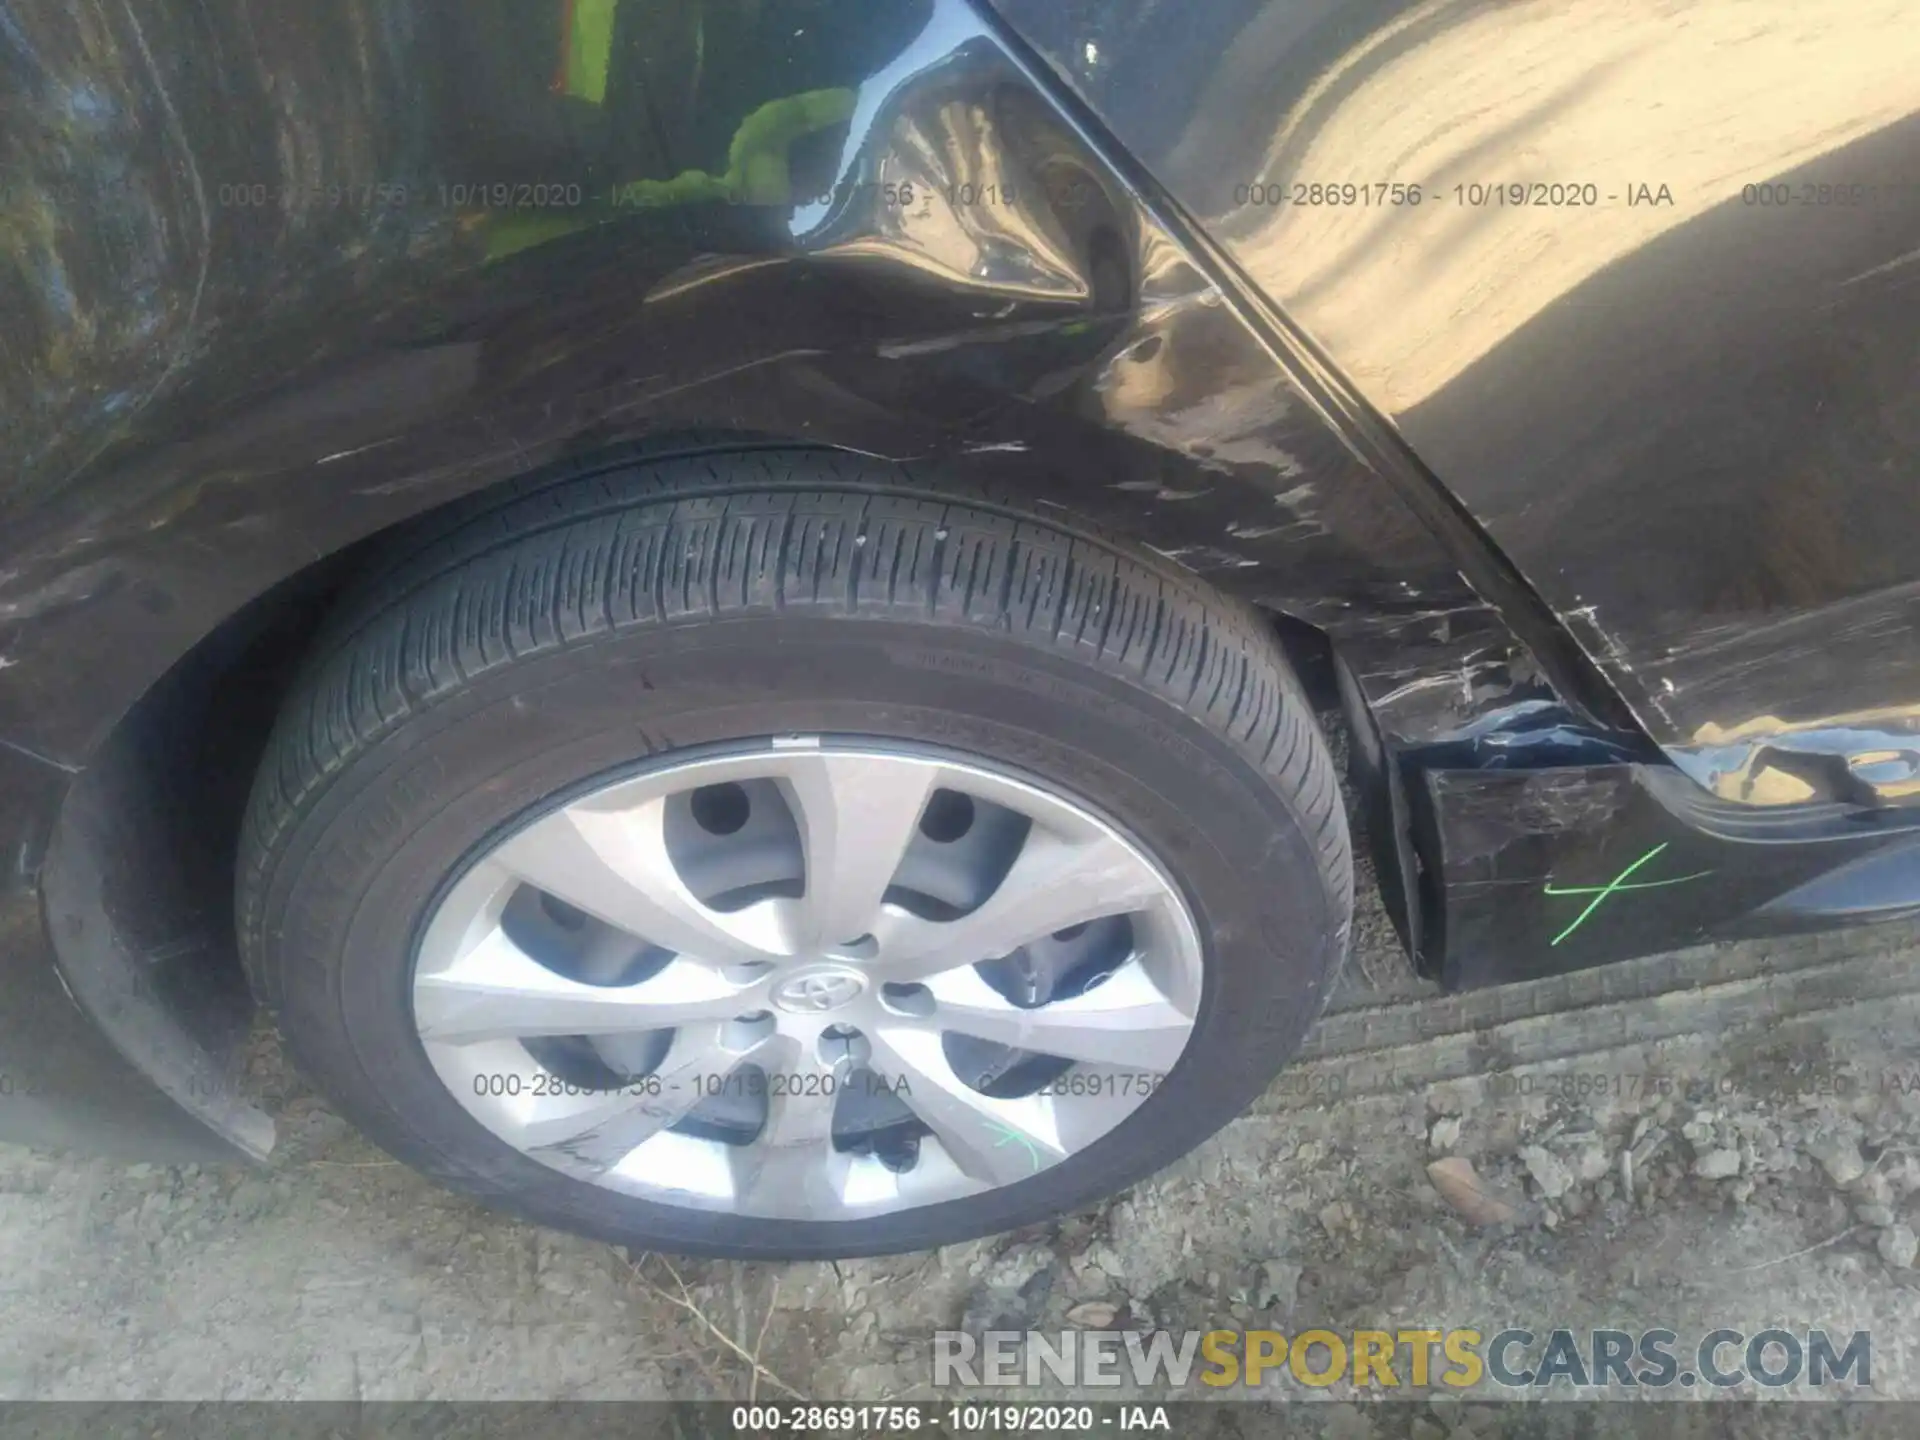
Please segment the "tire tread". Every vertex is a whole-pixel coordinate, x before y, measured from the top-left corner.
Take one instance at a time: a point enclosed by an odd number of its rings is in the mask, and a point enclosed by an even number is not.
[[[1351,907],[1352,860],[1335,765],[1307,701],[1267,622],[1253,609],[1211,590],[1172,563],[1073,521],[1026,515],[992,497],[954,498],[898,468],[826,451],[766,451],[725,458],[693,456],[656,460],[557,482],[524,482],[452,508],[431,531],[377,565],[329,621],[271,737],[244,825],[237,882],[240,942],[257,989],[277,1011],[277,988],[265,965],[264,899],[290,834],[344,768],[412,717],[497,667],[641,628],[785,611],[859,620],[887,618],[997,631],[1025,645],[1062,651],[1147,689],[1227,738],[1292,808],[1341,915]]]

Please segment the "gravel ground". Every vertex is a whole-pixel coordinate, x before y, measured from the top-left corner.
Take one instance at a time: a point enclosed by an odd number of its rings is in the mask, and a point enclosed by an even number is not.
[[[1407,973],[1377,908],[1362,915],[1354,963],[1304,1062],[1281,1077],[1261,1105],[1171,1169],[1095,1210],[991,1241],[866,1263],[768,1265],[639,1257],[498,1216],[429,1185],[368,1147],[261,1041],[252,1071],[284,1138],[265,1169],[144,1166],[0,1149],[0,1397],[85,1399],[772,1398],[929,1397],[933,1328],[1310,1326],[1665,1327],[1694,1336],[1718,1326],[1871,1329],[1875,1394],[1920,1398],[1914,1228],[1920,1212],[1920,1061],[1912,927],[1692,952],[1498,992],[1437,998]],[[1501,1223],[1478,1225],[1436,1190],[1428,1165],[1450,1155],[1471,1165]],[[1428,1440],[1491,1432],[1435,1399]]]

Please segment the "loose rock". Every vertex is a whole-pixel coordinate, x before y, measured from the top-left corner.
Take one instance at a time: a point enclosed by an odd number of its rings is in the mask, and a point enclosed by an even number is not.
[[[1518,1218],[1518,1208],[1500,1195],[1479,1176],[1470,1161],[1461,1156],[1450,1156],[1429,1163],[1427,1170],[1430,1181],[1445,1200],[1470,1223],[1480,1226],[1510,1223]]]
[[[1894,1197],[1893,1187],[1887,1176],[1876,1169],[1865,1173],[1851,1188],[1861,1203],[1880,1205],[1892,1205]]]
[[[1550,1200],[1560,1198],[1574,1182],[1572,1174],[1558,1156],[1539,1145],[1530,1145],[1521,1150],[1519,1155],[1543,1196]]]
[[[1909,1226],[1897,1223],[1881,1231],[1878,1237],[1876,1248],[1881,1257],[1887,1264],[1896,1268],[1911,1268],[1920,1249],[1920,1239]]]
[[[1284,1259],[1275,1258],[1260,1265],[1258,1285],[1252,1298],[1255,1305],[1263,1309],[1277,1309],[1285,1313],[1292,1312],[1303,1268]]]
[[[1738,1175],[1740,1168],[1740,1157],[1737,1150],[1726,1148],[1707,1150],[1697,1158],[1693,1168],[1696,1175],[1706,1179],[1723,1179]]]
[[[1866,1165],[1855,1142],[1850,1139],[1841,1140],[1833,1139],[1814,1147],[1811,1152],[1836,1186],[1847,1186],[1865,1173]]]

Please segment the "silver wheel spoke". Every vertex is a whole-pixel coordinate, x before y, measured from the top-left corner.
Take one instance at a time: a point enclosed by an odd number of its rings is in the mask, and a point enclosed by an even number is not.
[[[496,926],[444,969],[416,975],[414,991],[415,1022],[422,1039],[445,1044],[468,1044],[497,1038],[608,1034],[665,1029],[702,1020],[724,1020],[759,1007],[762,986],[731,984],[716,971],[685,961],[671,961],[660,973],[637,985],[616,987],[591,986],[568,979],[540,965]]]
[[[760,1142],[736,1148],[733,1163],[735,1204],[755,1213],[768,1213],[803,1218],[830,1216],[842,1207],[846,1180],[854,1157],[834,1150],[829,1140],[810,1144],[775,1147]]]
[[[647,1077],[640,1077],[618,1091],[590,1096],[547,1096],[526,1119],[522,1142],[533,1155],[557,1167],[593,1177],[615,1168],[645,1142],[684,1118],[703,1098],[703,1086],[729,1074],[753,1053],[729,1050],[722,1044],[717,1025],[680,1028],[659,1068]]]
[[[1165,883],[1132,849],[1104,833],[1077,841],[1036,832],[990,898],[975,911],[955,921],[896,920],[887,931],[881,967],[887,980],[899,983],[919,981],[946,970],[1004,956],[1051,933],[1092,920],[1134,911],[1166,895]]]
[[[491,858],[520,880],[630,934],[678,954],[714,962],[774,959],[780,951],[772,936],[753,933],[747,916],[725,916],[706,907],[685,887],[665,846],[662,801],[605,809],[586,799],[550,814],[507,840]]]
[[[779,1041],[763,1050],[762,1062],[767,1072],[767,1112],[761,1131],[751,1143],[738,1149],[734,1164],[736,1200],[758,1207],[796,1213],[816,1213],[820,1204],[835,1206],[850,1162],[832,1149],[832,1131],[836,1100],[836,1071],[816,1060],[815,1040],[811,1037]]]
[[[786,1071],[769,1078],[778,1082],[768,1097],[768,1113],[762,1130],[754,1142],[757,1146],[781,1150],[827,1143],[831,1137],[836,1095],[832,1092],[833,1077],[830,1071]],[[817,1078],[822,1088],[816,1090],[808,1088]]]
[[[1069,1148],[1060,1136],[1053,1096],[1002,1100],[988,1097],[966,1084],[947,1061],[938,1033],[922,1029],[882,1027],[873,1036],[872,1068],[897,1088],[898,1097],[925,1123],[960,1170],[968,1176],[995,1185],[1014,1184],[1065,1158]]]
[[[895,875],[934,786],[937,774],[930,766],[906,767],[886,759],[816,753],[793,755],[786,760],[783,779],[800,828],[805,853],[805,897],[801,905],[798,943],[801,948],[819,949],[867,935],[874,929],[883,894]]]
[[[1131,960],[1087,993],[1027,1010],[1014,1005],[987,984],[972,967],[935,976],[927,982],[937,1007],[923,1025],[1054,1056],[1160,1074],[1171,1068],[1185,1046],[1194,1021],[1158,990],[1139,961]]]

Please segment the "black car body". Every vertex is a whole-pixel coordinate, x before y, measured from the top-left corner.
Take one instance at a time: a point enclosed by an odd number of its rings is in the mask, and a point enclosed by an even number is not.
[[[0,1],[0,1136],[177,1154],[266,1152],[273,1126],[231,1076],[250,1018],[229,903],[240,809],[288,678],[366,556],[452,503],[559,467],[804,447],[937,468],[956,485],[1103,528],[1263,611],[1301,653],[1331,657],[1382,887],[1416,967],[1456,988],[1535,976],[1697,942],[1911,913],[1920,887],[1920,24],[1912,4],[1637,4],[1088,0],[619,0],[81,4]]]

